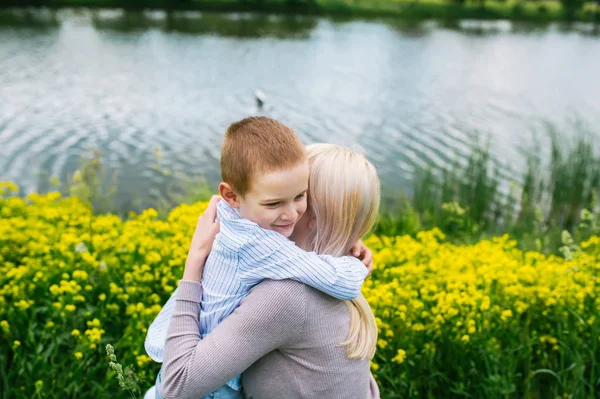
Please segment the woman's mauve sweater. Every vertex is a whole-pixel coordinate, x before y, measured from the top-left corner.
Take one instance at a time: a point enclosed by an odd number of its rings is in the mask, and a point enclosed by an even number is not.
[[[349,328],[349,312],[345,303],[301,283],[289,280],[278,281],[266,280],[254,287],[238,308],[202,340],[200,336],[198,326],[202,288],[200,283],[181,280],[167,338],[162,371],[162,396],[167,399],[174,398],[198,399],[223,385],[233,377],[243,372],[242,379],[246,397],[256,399],[317,399],[368,399],[379,398],[379,390],[370,373],[369,359],[351,360],[346,358],[345,348],[337,345],[346,339]]]

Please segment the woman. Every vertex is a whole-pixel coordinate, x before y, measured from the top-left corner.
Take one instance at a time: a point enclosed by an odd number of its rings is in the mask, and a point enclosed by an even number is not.
[[[162,381],[162,397],[167,398],[200,398],[241,372],[246,397],[257,399],[280,398],[378,398],[380,393],[368,369],[375,350],[377,331],[373,315],[362,296],[350,302],[337,300],[303,284],[289,280],[278,281],[266,280],[254,287],[238,308],[204,339],[200,339],[198,328],[203,265],[218,229],[218,223],[213,223],[217,199],[213,198],[205,214],[200,218],[193,238],[176,302],[165,347]],[[379,182],[374,167],[360,154],[336,146],[320,144],[308,147],[311,170],[309,182],[309,209],[297,226],[292,238],[301,248],[340,257],[348,252],[354,243],[370,230],[376,218],[379,204]]]

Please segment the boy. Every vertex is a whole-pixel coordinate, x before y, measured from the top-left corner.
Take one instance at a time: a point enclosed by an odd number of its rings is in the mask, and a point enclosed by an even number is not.
[[[352,299],[359,295],[362,283],[368,272],[360,260],[350,257],[337,258],[305,252],[288,240],[296,224],[307,209],[306,191],[308,186],[309,167],[304,146],[292,130],[283,124],[265,117],[251,117],[232,124],[226,132],[221,155],[222,183],[218,186],[222,199],[218,205],[218,216],[221,228],[205,265],[202,281],[203,288],[199,330],[203,338],[236,308],[252,287],[264,279],[295,279],[342,300]],[[146,351],[153,360],[161,362],[170,317],[174,303],[174,293],[150,327],[145,342]],[[240,375],[206,397],[241,398]],[[160,394],[160,372],[157,381],[157,393]]]

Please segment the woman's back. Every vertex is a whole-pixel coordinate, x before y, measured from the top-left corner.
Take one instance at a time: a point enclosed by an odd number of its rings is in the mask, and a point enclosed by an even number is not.
[[[255,399],[286,398],[300,398],[363,399],[380,397],[377,387],[370,375],[370,364],[369,359],[351,360],[346,357],[346,348],[338,345],[346,340],[349,331],[350,317],[347,305],[343,302],[303,284],[289,280],[278,281],[266,280],[252,290],[247,300],[252,301],[265,301],[272,306],[279,303],[284,304],[294,303],[294,309],[290,309],[286,316],[301,319],[290,325],[295,325],[294,337],[284,346],[267,354],[257,361],[243,373],[242,381],[247,397]]]

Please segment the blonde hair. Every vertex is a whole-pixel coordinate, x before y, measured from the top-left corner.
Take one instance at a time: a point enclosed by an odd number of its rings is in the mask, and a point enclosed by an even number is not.
[[[253,177],[258,174],[263,174],[293,167],[306,160],[306,151],[303,145],[292,129],[282,123],[267,117],[248,117],[230,125],[225,134],[221,152],[221,168],[222,180],[231,185],[238,195],[244,196],[251,188],[251,182]]]
[[[375,168],[362,154],[331,144],[314,144],[307,147],[310,166],[309,189],[309,206],[316,220],[316,225],[309,233],[305,247],[316,252],[338,256],[346,255],[354,244],[371,229],[377,218],[380,200],[380,183]],[[346,354],[349,359],[367,358],[371,359],[375,353],[377,338],[377,328],[374,316],[365,299],[362,295],[350,301],[345,301],[350,311],[350,329],[347,340],[339,344],[346,347]]]

